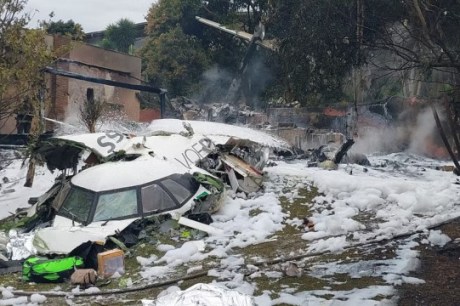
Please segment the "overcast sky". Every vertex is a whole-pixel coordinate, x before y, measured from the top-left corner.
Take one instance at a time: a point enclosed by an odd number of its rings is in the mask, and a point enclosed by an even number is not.
[[[65,21],[71,19],[77,23],[81,24],[85,32],[89,32],[103,30],[110,24],[114,23],[122,18],[127,18],[136,23],[144,22],[149,9],[151,5],[156,0],[29,0],[25,11],[31,13],[33,18],[29,26],[36,27],[39,20],[48,20],[50,12],[54,12],[53,22],[61,19]]]

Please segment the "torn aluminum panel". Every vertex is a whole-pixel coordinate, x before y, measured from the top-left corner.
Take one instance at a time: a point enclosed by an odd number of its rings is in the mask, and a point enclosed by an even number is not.
[[[262,178],[261,171],[267,163],[269,158],[270,148],[285,150],[290,147],[287,143],[271,135],[247,128],[212,122],[186,121],[171,119],[154,120],[149,127],[152,136],[145,137],[145,147],[154,151],[156,155],[172,160],[189,169],[191,165],[195,165],[231,183],[234,190],[238,189],[245,192],[255,192],[261,188]],[[237,167],[234,172],[226,170]],[[227,160],[224,166],[223,159]]]
[[[150,136],[136,137],[128,137],[119,133],[99,133],[57,137],[43,143],[38,150],[39,156],[46,161],[50,170],[58,169],[60,170],[73,169],[76,174],[78,164],[85,154],[87,164],[84,168],[111,161],[121,160],[128,161],[144,156],[155,156],[173,162],[189,171],[197,166],[219,177],[225,176],[225,170],[220,159],[219,154],[230,154],[238,157],[258,170],[262,170],[268,160],[270,147],[281,151],[290,147],[287,143],[269,134],[247,128],[212,122],[187,121],[164,119],[154,121],[150,126]]]
[[[72,169],[76,170],[79,161],[85,151],[92,154],[89,156],[90,162],[96,164],[111,160],[121,152],[124,152],[132,143],[131,138],[116,132],[108,132],[106,133],[93,133],[55,137],[42,142],[37,152],[41,159],[46,162],[48,168],[52,171],[55,169],[61,170]]]
[[[72,169],[76,172],[78,162],[82,159],[85,152],[87,151],[86,162],[91,165],[98,164],[110,161],[126,159],[130,160],[142,155],[155,154],[167,159],[175,160],[189,169],[190,164],[195,165],[206,156],[223,148],[227,150],[237,148],[250,149],[246,157],[241,157],[247,162],[261,170],[264,165],[260,157],[266,155],[264,148],[273,148],[277,150],[291,150],[288,143],[274,136],[248,128],[219,123],[194,121],[184,121],[173,119],[154,120],[148,128],[148,133],[142,137],[129,137],[123,134],[114,132],[75,135],[55,137],[43,142],[37,152],[41,159],[46,162],[50,170],[59,169],[59,170]]]
[[[88,241],[98,241],[105,242],[108,236],[111,236],[123,230],[138,218],[133,218],[125,220],[118,220],[111,223],[109,222],[95,222],[85,226],[75,222],[68,222],[69,220],[61,216],[56,216],[54,226],[42,229],[37,231],[33,239],[33,245],[39,254],[67,254],[80,245]]]
[[[225,154],[221,157],[223,162],[226,166],[226,169],[233,191],[240,190],[247,193],[250,193],[258,191],[263,181],[263,173],[253,167],[237,157],[232,155]]]
[[[241,139],[246,139],[264,146],[272,148],[279,148],[290,149],[291,147],[286,141],[269,134],[256,130],[250,128],[225,124],[221,123],[201,121],[186,121],[175,119],[161,119],[152,121],[148,128],[150,135],[166,135],[183,133],[186,129],[184,127],[184,122],[189,124],[195,135],[203,135],[213,139],[211,136],[221,136],[229,138],[233,137]]]
[[[176,291],[160,297],[154,301],[143,300],[142,302],[144,306],[177,306],[181,305],[200,306],[213,306],[217,305],[224,306],[254,306],[255,304],[252,297],[238,292],[238,291],[226,289],[213,284],[208,284],[200,283],[194,285],[183,291]]]
[[[12,260],[21,260],[26,258],[32,255],[35,255],[37,251],[36,250],[33,245],[33,241],[34,233],[23,234],[19,234],[16,230],[10,230],[9,235],[9,241],[6,246],[9,257]]]
[[[178,221],[179,224],[195,229],[208,233],[210,235],[223,235],[223,231],[222,230],[209,225],[198,222],[184,217],[181,217]]]

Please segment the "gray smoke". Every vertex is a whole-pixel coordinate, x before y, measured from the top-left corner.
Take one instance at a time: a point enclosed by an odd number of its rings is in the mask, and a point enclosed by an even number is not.
[[[429,107],[425,107],[415,114],[413,114],[414,118],[408,119],[407,113],[409,110],[402,112],[396,121],[384,128],[368,128],[360,131],[360,136],[353,147],[352,151],[368,154],[373,153],[391,153],[405,151],[416,154],[433,157],[433,149],[443,150],[442,144],[439,140],[439,133],[436,126],[433,115]]]
[[[192,98],[198,102],[207,104],[208,103],[222,102],[226,95],[232,82],[232,77],[230,73],[225,70],[215,66],[208,70],[203,73],[201,85],[201,90],[195,94]]]
[[[241,102],[249,106],[257,108],[263,104],[259,99],[260,94],[264,92],[268,85],[273,79],[271,70],[266,65],[263,58],[257,53],[251,60],[244,72],[240,75],[237,73],[231,73],[225,70],[215,66],[205,72],[202,77],[201,90],[194,95],[193,99],[201,103],[235,103],[240,104]]]

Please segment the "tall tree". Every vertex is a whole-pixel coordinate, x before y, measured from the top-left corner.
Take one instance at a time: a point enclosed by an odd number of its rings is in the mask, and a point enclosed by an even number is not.
[[[143,54],[146,66],[152,68],[146,70],[148,78],[157,82],[159,77],[165,79],[169,77],[178,77],[178,73],[170,74],[164,66],[156,75],[152,76],[154,65],[151,64],[158,61],[158,55],[148,50],[154,46],[158,46],[158,42],[164,34],[171,39],[169,45],[174,51],[184,43],[183,39],[193,43],[197,48],[194,55],[206,61],[201,61],[204,65],[196,65],[191,62],[183,64],[188,68],[181,71],[197,71],[201,69],[201,73],[197,73],[197,77],[184,83],[169,80],[165,83],[176,83],[173,95],[179,92],[189,92],[192,87],[196,89],[202,80],[201,74],[211,65],[216,67],[215,71],[226,71],[225,77],[218,81],[222,86],[230,87],[232,77],[228,77],[229,73],[234,75],[238,73],[239,64],[245,53],[245,43],[237,39],[232,39],[232,36],[197,22],[194,16],[201,16],[226,25],[231,28],[253,32],[254,28],[266,6],[267,0],[249,1],[234,1],[212,0],[207,1],[197,0],[161,0],[151,6],[147,19],[147,30],[150,42],[145,46]],[[171,52],[161,59],[175,61],[175,53]],[[181,36],[174,40],[172,32]],[[178,79],[184,80],[188,77],[184,75]],[[241,13],[244,8],[244,14]]]
[[[179,95],[187,95],[196,90],[202,74],[209,66],[209,58],[197,37],[200,28],[195,18],[201,6],[201,0],[161,0],[151,6],[147,19],[147,26],[148,40],[141,52],[144,59],[144,63],[145,67],[144,71],[149,81],[153,83],[157,86],[165,86],[172,96]]]
[[[137,32],[135,23],[128,19],[124,18],[118,21],[114,24],[109,25],[106,29],[104,35],[104,39],[102,43],[102,47],[113,49],[120,52],[128,53],[130,52],[130,48],[134,43],[136,38]]]
[[[47,34],[59,34],[69,36],[73,39],[76,40],[82,40],[84,37],[84,32],[82,27],[80,23],[76,23],[72,20],[69,20],[65,22],[62,20],[58,20],[60,21],[55,21],[45,22],[43,25],[46,30]]]
[[[143,50],[143,56],[145,59],[145,67],[144,71],[151,82],[158,86],[166,87],[172,95],[190,95],[195,91],[202,74],[209,65],[209,60],[204,50],[196,38],[196,37],[184,34],[180,27],[176,27],[154,39],[150,39]]]
[[[30,20],[29,15],[23,12],[27,0],[2,0],[0,6],[0,120],[5,119],[24,112],[33,117],[30,133],[30,144],[28,149],[29,165],[25,184],[26,188],[32,186],[35,166],[34,149],[38,140],[38,136],[41,131],[38,115],[42,108],[41,99],[43,95],[44,79],[42,69],[53,60],[53,54],[47,46],[45,38],[46,32],[41,29],[29,30],[25,28]]]
[[[195,19],[195,15],[197,15],[202,5],[202,0],[160,0],[152,5],[147,16],[147,32],[152,36],[158,36],[169,31],[177,26],[179,26],[185,35],[197,35],[201,29]]]
[[[273,13],[271,21],[271,29],[278,41],[280,53],[280,59],[288,100],[297,100],[305,104],[317,104],[325,101],[332,102],[339,101],[343,96],[342,88],[344,77],[350,70],[354,63],[357,51],[355,35],[356,29],[356,9],[353,1],[333,0],[309,0],[305,1],[283,0],[273,1]]]
[[[245,16],[241,20],[243,23],[244,30],[251,33],[254,32],[255,28],[258,24],[263,18],[263,15],[268,15],[269,5],[269,1],[265,0],[236,0],[232,3],[234,3],[234,12],[240,16]],[[241,13],[244,12],[244,14]]]
[[[459,114],[460,108],[460,71],[460,35],[458,31],[460,24],[460,3],[456,1],[406,0],[400,2],[402,6],[403,17],[386,27],[384,32],[380,31],[377,39],[369,44],[372,49],[383,50],[392,54],[396,60],[382,65],[384,69],[400,72],[411,85],[408,91],[410,95],[429,101],[443,141],[457,169],[457,174],[460,174],[460,164],[447,136],[447,132],[441,124],[439,119],[437,107],[434,102],[444,101],[450,131],[458,152],[460,152],[460,118]]]
[[[28,111],[33,114],[38,111],[38,93],[43,84],[43,74],[41,71],[52,59],[52,54],[48,50],[45,40],[45,31],[41,30],[26,30],[25,27],[30,20],[29,14],[22,13],[27,0],[5,0],[0,2],[0,116],[0,120],[10,117],[19,112],[23,107],[24,103],[30,104]]]
[[[353,1],[341,0],[316,0],[298,1],[288,0],[284,1],[274,0],[271,8],[270,29],[277,39],[280,47],[280,61],[282,69],[283,81],[290,100],[298,100],[304,104],[328,103],[355,99],[350,92],[344,91],[344,87],[347,83],[352,70],[367,64],[372,53],[369,46],[380,38],[392,23],[404,19],[405,12],[400,1],[383,2],[376,0],[357,0]]]

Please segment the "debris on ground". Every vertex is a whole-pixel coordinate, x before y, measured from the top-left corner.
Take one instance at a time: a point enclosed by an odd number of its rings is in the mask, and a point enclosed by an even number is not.
[[[47,284],[13,283],[14,277],[5,278],[5,287],[12,285],[3,295],[13,298],[39,288],[48,288],[39,295],[58,296],[67,300],[88,303],[86,295],[95,296],[89,303],[116,304],[137,302],[148,293],[154,303],[170,293],[182,293],[197,283],[211,283],[217,287],[251,297],[251,302],[261,305],[286,304],[354,303],[371,304],[396,302],[398,298],[397,286],[404,284],[422,285],[426,279],[412,274],[417,268],[420,247],[439,248],[446,254],[458,254],[447,247],[457,239],[431,228],[458,215],[459,180],[435,168],[446,163],[404,153],[362,156],[355,159],[357,165],[352,165],[350,151],[340,160],[348,165],[336,163],[340,148],[323,150],[324,162],[330,162],[336,171],[325,171],[320,167],[307,167],[304,160],[284,158],[271,162],[276,150],[288,152],[277,140],[242,129],[224,136],[220,124],[208,135],[201,130],[207,126],[178,120],[167,123],[158,123],[142,136],[136,137],[113,133],[104,133],[81,137],[65,136],[49,141],[40,152],[51,169],[65,170],[56,180],[45,175],[37,181],[49,184],[40,197],[33,195],[32,207],[14,213],[3,224],[0,233],[0,252],[6,260],[0,268],[5,273],[21,270],[25,259],[39,257],[49,261],[57,261],[72,257],[81,258],[84,264],[72,272],[59,287],[43,287]],[[28,195],[19,194],[25,189],[15,183],[22,176],[0,173],[10,178],[7,188],[16,188],[13,194],[0,195],[0,201],[11,203],[21,201],[26,207]],[[104,278],[97,259],[106,252],[117,253],[114,269]],[[183,151],[174,152],[173,145]]]
[[[172,292],[167,292],[163,295],[160,295],[158,299],[150,301],[148,300],[143,300],[142,302],[144,306],[172,306],[191,305],[195,305],[210,306],[218,305],[223,306],[255,306],[253,299],[250,296],[239,293],[238,291],[226,289],[212,284],[197,284],[183,291],[179,290]]]
[[[61,282],[71,277],[67,263],[73,262],[73,268],[83,269],[74,276],[74,282],[84,286],[94,282],[91,271],[95,270],[100,278],[120,276],[125,272],[124,257],[129,254],[130,248],[169,221],[191,229],[180,233],[180,239],[189,239],[197,235],[194,231],[212,235],[224,235],[221,230],[212,226],[212,214],[220,209],[226,197],[226,189],[253,194],[261,188],[263,177],[262,170],[267,163],[271,149],[290,151],[289,145],[274,137],[254,130],[220,124],[174,120],[159,121],[148,129],[149,135],[136,137],[113,132],[63,136],[48,139],[39,146],[35,156],[52,171],[57,170],[62,171],[49,190],[41,196],[30,199],[31,207],[23,210],[15,216],[14,227],[9,233],[2,232],[1,249],[4,260],[24,261],[23,272],[25,280],[41,282]]]

